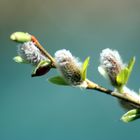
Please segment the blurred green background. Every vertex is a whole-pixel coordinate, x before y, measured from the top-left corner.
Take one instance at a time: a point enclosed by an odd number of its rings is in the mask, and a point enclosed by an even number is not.
[[[0,0],[0,85],[0,140],[94,140],[114,139],[119,140],[125,139],[130,140],[134,139],[139,140],[140,136],[139,132],[140,128],[140,120],[127,124],[125,124],[120,121],[120,117],[124,112],[119,106],[115,98],[105,95],[95,91],[90,91],[80,90],[76,88],[58,86],[48,83],[47,78],[58,73],[54,70],[44,77],[32,78],[30,77],[32,69],[29,65],[20,65],[13,62],[12,59],[16,54],[17,44],[9,40],[10,34],[16,31],[23,31],[28,32],[36,36],[44,47],[52,54],[57,50],[65,48],[70,50],[73,54],[78,57],[83,61],[87,56],[91,56],[90,66],[88,70],[88,77],[100,84],[108,88],[112,88],[107,81],[100,76],[97,70],[99,63],[99,55],[102,49],[107,48],[117,49],[123,57],[124,62],[128,62],[132,56],[136,56],[136,63],[128,84],[129,87],[137,91],[140,86],[140,34],[140,0],[38,0],[26,0],[22,1],[16,0]]]

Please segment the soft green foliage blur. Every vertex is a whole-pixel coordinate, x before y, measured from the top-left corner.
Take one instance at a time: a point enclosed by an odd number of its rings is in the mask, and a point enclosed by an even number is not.
[[[0,0],[0,15],[1,19],[0,26],[0,65],[0,91],[0,140],[83,140],[96,140],[113,139],[120,140],[125,139],[130,140],[134,139],[139,140],[139,131],[140,129],[139,120],[126,124],[122,123],[119,119],[125,112],[119,106],[115,98],[113,98],[95,91],[85,90],[64,86],[56,86],[48,82],[47,79],[55,75],[60,75],[54,70],[50,71],[48,74],[42,77],[31,78],[32,67],[28,65],[19,65],[13,62],[12,58],[16,55],[17,43],[12,42],[9,38],[10,34],[16,31],[24,31],[35,35],[43,46],[53,55],[57,50],[65,48],[70,50],[74,56],[78,56],[82,62],[88,56],[90,56],[90,63],[88,70],[87,77],[108,88],[112,88],[100,74],[98,73],[97,68],[99,64],[99,54],[101,50],[108,47],[119,51],[125,63],[127,63],[131,57],[136,56],[136,60],[137,60],[128,83],[128,87],[137,91],[140,86],[139,82],[140,80],[140,38],[140,0],[55,0],[39,0],[26,0],[22,1],[16,0]]]
[[[134,64],[135,62],[135,58],[133,57],[130,61],[128,65],[129,66],[127,66],[117,75],[117,79],[118,85],[126,85],[128,81],[130,75],[133,69]]]
[[[59,76],[55,76],[48,79],[48,81],[52,83],[57,85],[61,85],[66,86],[67,85],[68,86],[70,84],[67,84],[63,77]]]
[[[15,62],[21,64],[21,63],[28,64],[28,62],[23,59],[23,58],[19,56],[15,56],[13,59]]]
[[[87,77],[87,70],[89,63],[90,57],[87,57],[83,63],[82,68],[81,75],[83,82]]]
[[[140,118],[140,110],[138,109],[135,109],[131,110],[126,113],[122,116],[121,120],[127,123],[135,120]]]
[[[134,66],[135,62],[135,57],[134,57],[132,58],[131,58],[127,66],[122,70],[121,71],[117,76],[116,79],[119,89],[121,86],[121,88],[125,85],[126,85],[128,81]],[[120,90],[121,92],[121,89]]]
[[[21,32],[14,32],[16,33],[12,33],[10,37],[11,40],[21,43],[29,41],[31,41],[31,35],[27,33]]]

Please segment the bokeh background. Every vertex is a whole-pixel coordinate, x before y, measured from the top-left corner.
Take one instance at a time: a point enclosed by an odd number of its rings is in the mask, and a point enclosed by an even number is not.
[[[58,73],[54,70],[49,73],[49,74],[42,77],[35,78],[31,78],[32,67],[25,65],[21,65],[14,63],[12,59],[16,54],[17,44],[9,40],[10,34],[16,31],[24,31],[35,35],[46,49],[53,55],[55,51],[63,48],[68,49],[76,56],[77,56],[83,61],[87,56],[91,56],[90,66],[88,70],[88,77],[100,84],[108,88],[112,88],[107,81],[100,76],[97,70],[99,63],[99,55],[102,49],[107,48],[117,49],[120,53],[125,63],[133,56],[136,56],[136,63],[128,84],[129,87],[137,91],[140,86],[140,23],[140,0],[38,0],[0,0],[0,140],[94,140],[112,139],[121,140],[125,139],[130,140],[134,139],[136,140],[140,139],[140,120],[127,124],[125,124],[120,121],[120,117],[124,112],[119,106],[116,99],[95,91],[90,91],[80,90],[76,88],[58,86],[48,83],[47,78]]]

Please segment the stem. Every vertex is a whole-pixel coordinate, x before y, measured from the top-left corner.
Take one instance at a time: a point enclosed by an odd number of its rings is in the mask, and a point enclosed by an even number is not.
[[[87,89],[96,90],[101,92],[112,96],[120,99],[124,100],[129,103],[133,106],[135,107],[133,108],[140,108],[140,98],[136,98],[136,97],[131,95],[127,93],[123,93],[115,92],[109,89],[107,89],[91,81],[87,79],[86,78],[87,86],[88,84]]]
[[[55,62],[53,57],[45,50],[39,42],[38,41],[36,45],[45,56],[49,58],[47,59],[51,59],[50,60],[53,64]]]
[[[39,42],[33,35],[32,37],[32,41],[36,43],[35,44],[42,53],[51,61],[52,65],[52,67],[55,67],[55,61],[53,57],[47,52]]]

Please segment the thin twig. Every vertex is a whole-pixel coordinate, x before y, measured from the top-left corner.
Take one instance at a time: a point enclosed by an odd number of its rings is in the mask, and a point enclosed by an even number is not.
[[[86,81],[88,86],[87,85],[87,89],[96,90],[106,94],[110,95],[119,99],[125,100],[127,102],[131,104],[136,108],[140,108],[140,98],[136,98],[136,97],[131,95],[127,93],[124,93],[122,94],[118,92],[115,92],[109,89],[107,89],[91,81],[87,79]]]
[[[42,53],[51,61],[52,65],[52,67],[55,67],[55,60],[54,59],[44,48],[34,36],[32,36],[32,40],[36,43],[35,44]]]

